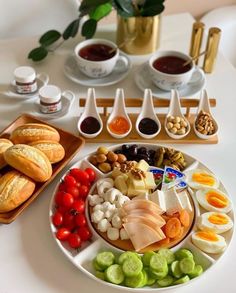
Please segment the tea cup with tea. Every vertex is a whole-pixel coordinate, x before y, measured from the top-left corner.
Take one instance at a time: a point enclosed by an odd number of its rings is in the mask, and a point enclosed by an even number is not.
[[[101,78],[111,74],[115,67],[118,72],[127,71],[129,62],[127,56],[120,56],[120,52],[115,43],[104,39],[93,39],[89,40],[86,40],[80,43],[75,47],[74,51],[76,58],[78,66],[81,72],[88,76],[92,78]]]
[[[175,51],[159,51],[153,55],[149,60],[149,69],[153,83],[159,88],[166,91],[170,91],[172,89],[178,90],[184,87],[189,84],[197,83],[204,79],[204,72],[199,68],[195,66],[191,59],[191,57],[181,52]],[[197,72],[198,79],[192,80],[193,74]],[[186,61],[191,61],[189,64],[185,65]]]

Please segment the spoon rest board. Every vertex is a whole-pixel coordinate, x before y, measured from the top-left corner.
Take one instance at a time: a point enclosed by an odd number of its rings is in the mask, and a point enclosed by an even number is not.
[[[191,114],[191,108],[197,108],[199,104],[199,99],[180,99],[181,107],[186,109],[185,116],[190,123],[191,127],[189,134],[185,137],[181,139],[174,139],[168,136],[165,130],[164,124],[165,122],[165,118],[167,114],[167,110],[165,109],[165,113],[158,113],[157,115],[161,123],[161,130],[159,134],[155,137],[150,139],[146,139],[140,136],[137,132],[135,128],[135,124],[139,113],[132,113],[127,109],[130,119],[132,123],[132,129],[128,136],[123,138],[119,138],[119,142],[124,143],[132,141],[133,142],[151,142],[185,144],[218,144],[218,136],[216,135],[208,139],[202,139],[197,136],[194,131],[193,126],[196,114]],[[104,108],[100,116],[103,122],[103,125],[105,125],[109,115],[108,108],[112,107],[115,99],[109,98],[97,98],[96,103],[98,108]],[[104,126],[103,129],[99,135],[94,138],[85,138],[87,143],[117,143],[117,139],[111,136],[107,130]],[[126,108],[141,108],[142,105],[143,98],[126,98],[125,100]],[[168,108],[170,100],[165,98],[165,100],[157,98],[153,99],[154,108]],[[216,106],[216,99],[209,99],[210,104],[211,108]],[[81,108],[85,106],[85,99],[80,99],[79,104]]]

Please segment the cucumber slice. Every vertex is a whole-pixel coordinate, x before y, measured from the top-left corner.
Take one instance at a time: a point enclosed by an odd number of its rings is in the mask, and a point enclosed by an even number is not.
[[[201,265],[195,265],[194,270],[190,273],[188,274],[191,279],[196,277],[202,274],[203,273],[203,269]]]
[[[132,258],[130,259],[136,258],[140,259],[139,255],[136,253],[131,251],[127,251],[123,253],[119,256],[118,260],[118,264],[122,265],[126,259]]]
[[[150,268],[155,272],[159,272],[168,271],[168,267],[167,263],[166,258],[159,254],[156,254],[152,256],[150,260]]]
[[[105,273],[100,271],[96,271],[95,276],[100,279],[103,280],[105,280]]]
[[[155,276],[156,280],[160,280],[167,276],[168,274],[168,268],[166,269],[161,270],[163,271],[155,271],[151,270],[153,276]]]
[[[171,264],[174,260],[175,262],[175,256],[173,252],[169,249],[165,248],[163,248],[159,250],[158,253],[159,254],[165,257],[167,261],[167,264]]]
[[[181,278],[173,282],[173,285],[182,284],[188,282],[190,279],[188,275],[186,275]]]
[[[141,272],[143,268],[143,264],[141,260],[140,259],[136,257],[131,257],[133,258],[128,258],[123,262],[122,267],[123,271],[125,275],[125,276],[130,277],[137,276]]]
[[[105,270],[100,266],[98,264],[96,260],[96,258],[94,259],[92,265],[93,263],[93,267],[96,271],[100,271],[101,272]]]
[[[173,284],[174,280],[174,278],[172,276],[168,275],[166,277],[161,280],[158,280],[157,283],[160,287],[167,287]]]
[[[180,269],[179,265],[179,261],[174,261],[171,265],[171,271],[174,277],[176,278],[180,278],[182,275],[182,271]]]
[[[123,282],[124,280],[124,275],[121,266],[117,264],[112,264],[114,265],[109,266],[105,272],[105,274],[106,280],[114,284],[119,284]]]
[[[185,258],[181,260],[180,259],[179,265],[180,269],[184,274],[188,274],[192,272],[194,270],[195,264],[194,260],[191,258]]]
[[[175,256],[178,261],[179,260],[186,258],[192,258],[193,260],[193,255],[191,251],[187,249],[181,249],[179,250],[175,253]]]
[[[142,287],[143,287],[147,285],[148,276],[145,270],[143,268],[142,272],[143,276],[143,280],[141,288]]]
[[[134,288],[138,288],[142,287],[144,280],[143,281],[144,277],[142,270],[138,275],[131,277],[126,277],[125,280],[125,285],[128,287]]]
[[[146,285],[150,286],[154,284],[156,281],[156,276],[151,273],[151,272],[148,268],[144,268],[145,271],[147,275],[147,280]]]
[[[96,258],[96,261],[99,267],[103,268],[101,269],[105,269],[107,268],[113,264],[115,260],[115,255],[111,252],[102,252],[98,253],[98,254]]]
[[[151,251],[147,251],[149,252],[145,252],[142,257],[142,261],[144,266],[150,266],[150,261],[152,256],[155,255],[155,252]]]

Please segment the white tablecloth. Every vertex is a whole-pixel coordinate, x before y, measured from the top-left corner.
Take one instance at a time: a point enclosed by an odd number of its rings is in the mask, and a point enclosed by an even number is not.
[[[115,291],[88,278],[69,262],[61,252],[50,234],[48,212],[49,202],[56,184],[61,175],[59,175],[37,199],[16,221],[9,225],[0,225],[0,293],[39,293],[46,292],[55,293],[64,292],[69,293],[78,292],[89,293],[100,291],[106,293]],[[236,204],[235,188],[236,144],[235,126],[236,90],[236,71],[223,56],[219,54],[215,70],[212,74],[208,75],[206,87],[210,96],[217,99],[217,106],[213,112],[219,124],[219,143],[215,145],[177,145],[179,149],[190,154],[206,164],[224,183],[233,200]],[[4,91],[8,86],[13,77],[13,70],[20,65],[30,64],[34,66],[37,72],[47,72],[50,77],[50,83],[58,85],[63,89],[71,89],[77,96],[72,110],[66,117],[51,121],[53,124],[77,134],[76,124],[80,110],[78,104],[79,97],[85,97],[87,88],[76,84],[66,78],[63,73],[63,66],[66,56],[71,52],[77,40],[70,41],[44,61],[37,64],[32,64],[26,58],[28,52],[35,47],[37,38],[35,37],[0,41],[0,92]],[[231,245],[221,260],[208,272],[189,286],[183,287],[175,292],[197,292],[206,293],[211,292],[220,293],[227,289],[227,292],[232,293],[236,290],[235,280],[236,262],[236,242],[234,238]],[[177,15],[169,16],[163,18],[161,49],[188,51],[193,20],[192,16],[186,13]],[[20,101],[4,96],[0,93],[0,129],[4,128],[14,119],[22,113],[32,110],[32,101]],[[131,57],[134,65],[127,79],[114,86],[96,88],[97,97],[114,97],[116,87],[123,87],[127,97],[139,97],[143,94],[135,85],[133,75],[136,66],[147,60],[148,56]],[[82,151],[73,160],[69,166],[82,157],[96,148],[95,144],[86,144]],[[114,40],[114,27],[110,26],[102,29],[104,31],[100,35]],[[68,169],[68,165],[64,170],[64,172]]]

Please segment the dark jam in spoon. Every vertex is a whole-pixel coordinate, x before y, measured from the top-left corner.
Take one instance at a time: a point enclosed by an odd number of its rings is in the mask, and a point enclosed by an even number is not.
[[[86,118],[82,121],[82,122],[80,126],[82,132],[89,134],[93,134],[99,131],[101,126],[99,122],[96,118],[90,116]]]
[[[140,122],[138,126],[139,131],[142,132],[142,133],[147,135],[151,135],[157,132],[158,131],[158,127],[157,123],[153,120],[149,118],[143,118]]]

